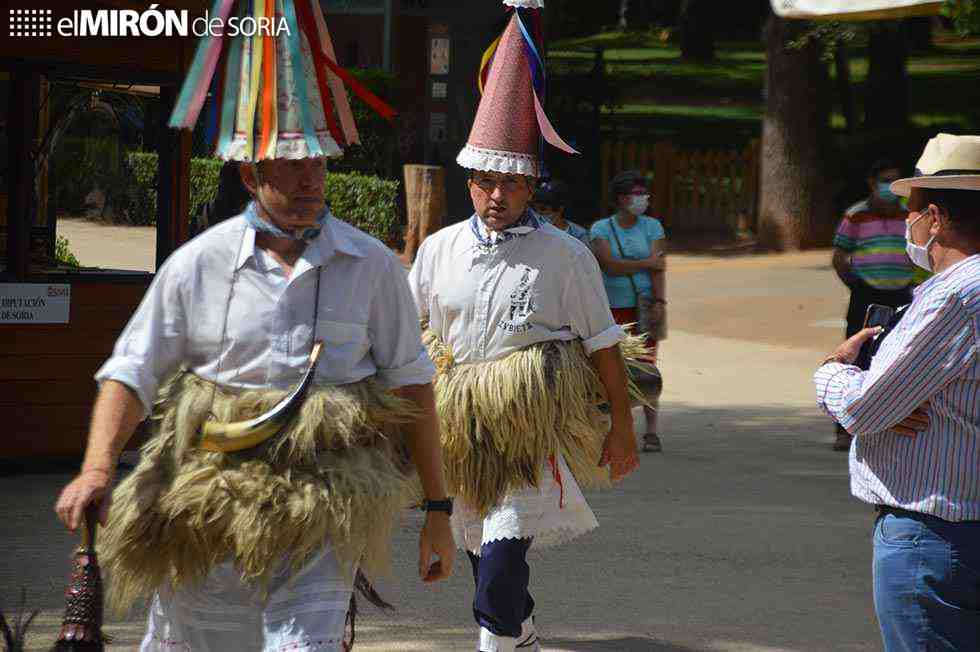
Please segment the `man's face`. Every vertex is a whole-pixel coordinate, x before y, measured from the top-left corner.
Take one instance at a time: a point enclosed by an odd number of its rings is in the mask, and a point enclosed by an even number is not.
[[[905,220],[910,226],[911,241],[915,244],[923,245],[933,236],[938,234],[941,225],[940,212],[937,206],[926,202],[920,189],[913,188],[909,197],[908,205],[909,213]]]
[[[324,189],[326,162],[324,158],[306,158],[297,160],[274,159],[261,161],[256,164],[242,165],[242,181],[276,225],[287,231],[314,225],[324,206]]]
[[[886,193],[883,189],[890,186],[891,183],[901,178],[901,171],[896,168],[890,168],[881,171],[876,177],[869,179],[869,184],[872,195],[880,201],[888,203],[892,203],[897,201],[897,197],[890,193],[889,189]]]
[[[468,184],[475,211],[488,227],[493,230],[501,230],[513,224],[525,211],[532,194],[532,186],[530,177],[518,175],[477,171],[472,174]]]

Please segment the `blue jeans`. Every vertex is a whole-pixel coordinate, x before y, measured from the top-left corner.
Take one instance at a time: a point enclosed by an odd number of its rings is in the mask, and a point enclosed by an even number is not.
[[[919,652],[980,650],[980,522],[953,523],[920,513],[888,510],[876,520],[873,538],[874,547],[873,574],[875,607],[886,652]]]
[[[521,635],[523,622],[530,617],[535,604],[528,591],[530,570],[525,558],[532,543],[532,539],[504,539],[481,546],[480,557],[469,553],[476,587],[473,604],[474,618],[480,626],[499,636],[515,638]]]

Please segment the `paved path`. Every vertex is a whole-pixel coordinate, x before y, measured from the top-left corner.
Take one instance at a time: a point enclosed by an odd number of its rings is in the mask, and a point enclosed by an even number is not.
[[[641,470],[614,491],[589,496],[601,524],[600,530],[532,561],[532,590],[538,602],[537,618],[547,651],[606,652],[671,651],[880,650],[869,590],[871,511],[848,497],[846,456],[831,451],[832,427],[813,405],[810,377],[814,364],[837,343],[846,295],[828,267],[829,252],[723,260],[674,256],[670,271],[670,338],[664,345],[662,366],[666,381],[661,429],[665,453],[643,456]],[[0,594],[7,602],[20,586],[30,587],[29,603],[44,609],[31,649],[44,650],[60,617],[61,595],[72,540],[58,528],[50,507],[69,470],[51,466],[0,478],[0,544],[8,553],[0,567]],[[381,588],[398,609],[390,618],[366,607],[358,623],[358,650],[375,652],[407,650],[473,650],[474,632],[469,610],[471,582],[461,560],[452,579],[436,587],[423,586],[414,576],[418,517],[410,513],[397,537],[394,577]],[[133,650],[142,630],[139,616],[107,627],[118,638],[114,650]]]

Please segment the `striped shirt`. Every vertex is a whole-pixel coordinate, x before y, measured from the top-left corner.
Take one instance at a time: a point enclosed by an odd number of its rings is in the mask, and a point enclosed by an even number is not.
[[[915,299],[893,331],[884,340],[867,373],[851,365],[829,363],[820,367],[815,375],[818,404],[855,436],[850,453],[851,493],[865,502],[885,505],[928,514],[950,521],[980,521],[980,254],[976,254],[929,279],[914,291]],[[929,426],[912,438],[890,430],[925,402],[929,401]]]
[[[906,227],[904,211],[897,216],[883,217],[871,212],[869,202],[865,200],[854,205],[846,213],[839,225],[833,241],[833,246],[851,254],[852,271],[863,281],[875,289],[890,290],[905,288],[913,281],[913,266],[907,256],[905,235]]]

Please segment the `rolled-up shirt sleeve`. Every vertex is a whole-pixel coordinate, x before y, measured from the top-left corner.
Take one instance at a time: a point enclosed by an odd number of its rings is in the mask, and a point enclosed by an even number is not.
[[[96,373],[95,378],[100,384],[108,380],[120,382],[135,392],[142,404],[144,417],[151,412],[161,382],[177,371],[184,360],[187,347],[187,333],[186,304],[183,294],[179,268],[172,264],[165,264],[157,273],[140,305],[116,342],[112,355]]]
[[[818,404],[853,435],[867,435],[885,431],[898,424],[955,378],[964,373],[978,353],[977,328],[957,295],[951,295],[927,306],[918,316],[918,321],[904,339],[904,345],[897,354],[880,362],[877,356],[867,373],[851,365],[828,363],[819,368],[814,377]]]
[[[378,370],[378,379],[385,387],[392,389],[409,385],[423,385],[431,382],[435,372],[434,366],[422,344],[418,310],[405,271],[398,260],[392,255],[387,257],[385,270],[379,276],[371,302],[368,327],[371,343],[373,359]]]
[[[625,334],[620,326],[615,323],[610,308],[600,269],[594,256],[587,250],[583,250],[574,258],[570,272],[567,276],[567,282],[564,293],[563,302],[570,318],[569,325],[573,333],[581,339],[587,354],[616,345],[625,338]]]

